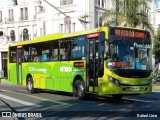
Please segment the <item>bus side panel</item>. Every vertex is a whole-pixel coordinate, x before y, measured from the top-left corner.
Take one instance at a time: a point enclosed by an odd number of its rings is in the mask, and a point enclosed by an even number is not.
[[[9,71],[8,69],[9,73],[8,76],[9,82],[13,83],[14,84],[18,84],[17,79],[16,75],[17,77],[16,70],[16,63],[10,63],[8,66]]]
[[[71,92],[71,85],[72,87],[71,83],[72,79],[71,81],[72,70],[71,63],[70,61],[60,61],[59,64],[59,69],[57,69],[57,74],[60,80],[60,90],[62,91]]]
[[[81,60],[82,61],[71,61],[72,72],[71,77],[71,81],[72,79],[71,84],[73,84],[73,81],[76,76],[80,76],[86,85],[86,62]],[[84,64],[82,68],[82,66],[76,66],[78,67],[74,66],[74,63],[83,63]],[[72,87],[72,86],[71,85],[71,87]]]
[[[51,76],[51,69],[53,65],[54,67],[54,64],[49,62],[41,62],[41,66],[40,69],[42,70],[39,71],[41,75],[40,82],[40,88],[44,89],[48,89],[53,90],[53,80]]]
[[[83,61],[62,61],[60,62],[59,63],[59,69],[55,69],[58,70],[54,72],[56,72],[58,76],[57,76],[60,80],[60,90],[62,91],[69,92],[73,92],[73,81],[76,76],[81,76],[85,83],[85,68],[83,67],[75,67],[74,64],[76,62],[84,62],[84,66],[85,66],[85,62]]]
[[[41,63],[40,62],[36,62],[34,63],[23,63],[22,68],[24,69],[22,71],[23,85],[26,85],[26,80],[27,74],[31,74],[32,78],[34,82],[34,87],[36,88],[40,88],[41,86],[40,87],[41,82],[40,84],[40,80],[42,76],[41,72],[42,73],[41,71],[43,71],[43,69],[41,69],[40,65],[41,67]]]
[[[61,74],[59,74],[59,70],[60,72],[59,68],[60,62],[58,61],[50,63],[52,64],[51,70],[51,74],[53,85],[53,90],[61,91],[60,90],[60,84],[61,86],[60,78]],[[49,84],[49,83],[48,82],[48,84]]]

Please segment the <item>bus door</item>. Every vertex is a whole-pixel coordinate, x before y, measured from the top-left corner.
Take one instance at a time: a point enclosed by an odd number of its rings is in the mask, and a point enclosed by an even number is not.
[[[17,46],[17,53],[16,51],[17,55],[15,56],[17,56],[16,60],[17,58],[16,63],[16,69],[17,73],[16,71],[17,80],[17,84],[22,84],[22,62],[23,50],[22,46]]]
[[[99,59],[98,54],[99,56],[99,37],[95,38],[92,38],[88,37],[87,35],[87,38],[89,38],[88,41],[87,50],[88,48],[87,52],[88,50],[87,55],[87,92],[93,92],[97,93],[98,91],[98,71]]]

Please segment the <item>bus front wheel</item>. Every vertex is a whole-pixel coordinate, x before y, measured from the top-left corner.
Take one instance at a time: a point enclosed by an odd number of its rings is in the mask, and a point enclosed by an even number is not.
[[[28,77],[27,80],[27,89],[29,93],[35,93],[36,92],[36,88],[35,90],[34,86],[32,77]]]
[[[73,94],[74,96],[79,98],[80,99],[84,99],[85,97],[85,89],[84,84],[82,80],[76,80],[74,83],[74,93]]]

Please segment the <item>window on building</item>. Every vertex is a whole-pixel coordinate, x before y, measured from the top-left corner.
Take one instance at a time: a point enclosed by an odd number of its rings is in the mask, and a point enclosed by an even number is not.
[[[11,41],[15,41],[15,32],[16,31],[12,30],[11,29],[10,34]]]
[[[0,31],[0,36],[3,36],[3,31]]]
[[[63,24],[60,24],[60,32],[63,33]]]
[[[98,6],[100,6],[100,1],[102,0],[98,0]]]
[[[73,0],[60,0],[60,5],[68,5],[73,4]]]
[[[28,20],[28,8],[27,7],[23,8],[25,9],[25,15],[24,13],[25,17],[24,20]]]
[[[0,23],[2,23],[2,11],[0,11]]]
[[[72,23],[72,32],[75,32],[75,23]]]
[[[23,41],[28,40],[29,40],[28,28],[27,30],[26,27],[23,31]]]
[[[14,21],[13,9],[9,9],[8,12],[8,17],[7,22],[11,22]]]
[[[106,6],[106,0],[97,0],[97,5],[100,7],[105,8]]]
[[[72,18],[68,17],[67,18],[66,17],[64,21],[65,29],[65,33],[70,33],[71,31],[71,19]]]
[[[20,20],[28,20],[28,8],[26,7],[24,8],[20,8]]]
[[[23,20],[23,8],[20,8],[20,20]]]
[[[102,0],[102,6],[104,9],[105,5],[104,7],[105,3],[104,2],[106,1]]]

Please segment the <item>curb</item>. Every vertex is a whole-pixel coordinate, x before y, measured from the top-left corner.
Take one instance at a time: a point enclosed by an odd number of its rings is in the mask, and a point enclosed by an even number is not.
[[[11,83],[7,80],[9,79],[0,78],[0,83]]]

